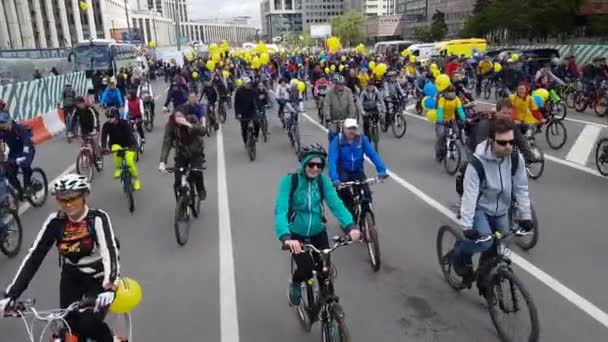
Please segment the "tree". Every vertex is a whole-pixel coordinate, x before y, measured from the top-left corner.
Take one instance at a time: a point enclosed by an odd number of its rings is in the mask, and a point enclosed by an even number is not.
[[[436,11],[436,13],[432,16],[432,20],[430,28],[430,35],[434,41],[441,41],[446,35],[448,31],[447,25],[445,21],[445,14],[440,11]]]
[[[343,46],[353,46],[363,42],[365,42],[367,34],[367,21],[365,16],[361,12],[351,11],[342,15],[333,17],[331,18],[332,34],[334,36],[339,37]]]
[[[415,39],[422,42],[433,42],[432,33],[431,35],[430,28],[428,27],[419,27],[415,29],[414,34]]]

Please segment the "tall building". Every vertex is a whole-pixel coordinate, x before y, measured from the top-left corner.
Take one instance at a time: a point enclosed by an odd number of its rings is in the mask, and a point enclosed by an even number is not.
[[[396,13],[396,6],[397,0],[365,0],[365,11],[366,15],[371,16],[375,16],[392,15]]]
[[[302,19],[304,24],[317,24],[328,23],[331,21],[331,17],[341,15],[349,9],[357,6],[351,6],[351,3],[343,0],[304,0],[304,4],[302,14]]]
[[[284,37],[291,33],[298,33],[302,32],[303,26],[303,9],[302,2],[307,0],[263,0],[260,5],[262,29],[262,35],[268,39],[271,39],[275,37]]]
[[[464,27],[465,22],[471,15],[475,4],[475,0],[427,0],[428,5],[427,16],[427,21],[430,21],[433,15],[437,11],[442,11],[445,15],[445,20],[448,27],[448,35],[457,35]]]

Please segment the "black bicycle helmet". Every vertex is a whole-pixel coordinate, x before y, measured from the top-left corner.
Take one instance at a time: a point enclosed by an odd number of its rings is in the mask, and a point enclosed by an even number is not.
[[[308,156],[312,154],[317,155],[323,158],[327,158],[327,153],[325,149],[320,144],[316,143],[301,148],[298,154],[298,159],[300,162],[306,158]]]

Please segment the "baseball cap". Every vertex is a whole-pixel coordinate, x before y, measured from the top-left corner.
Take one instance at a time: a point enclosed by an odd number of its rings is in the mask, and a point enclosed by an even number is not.
[[[356,119],[352,118],[347,118],[344,122],[344,128],[358,128],[358,124]]]

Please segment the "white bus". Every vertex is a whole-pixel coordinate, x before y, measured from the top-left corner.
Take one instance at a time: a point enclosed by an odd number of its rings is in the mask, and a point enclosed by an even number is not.
[[[374,49],[375,54],[385,54],[389,53],[395,54],[399,54],[406,49],[411,45],[415,43],[414,41],[401,40],[399,41],[391,41],[379,42],[375,44]]]
[[[115,75],[122,67],[127,68],[131,67],[135,68],[139,67],[137,58],[139,54],[138,48],[134,44],[117,43],[113,40],[97,39],[87,41],[83,41],[77,44],[73,49],[68,58],[74,65],[75,71],[84,71],[89,79],[96,71],[104,71],[109,75]]]

